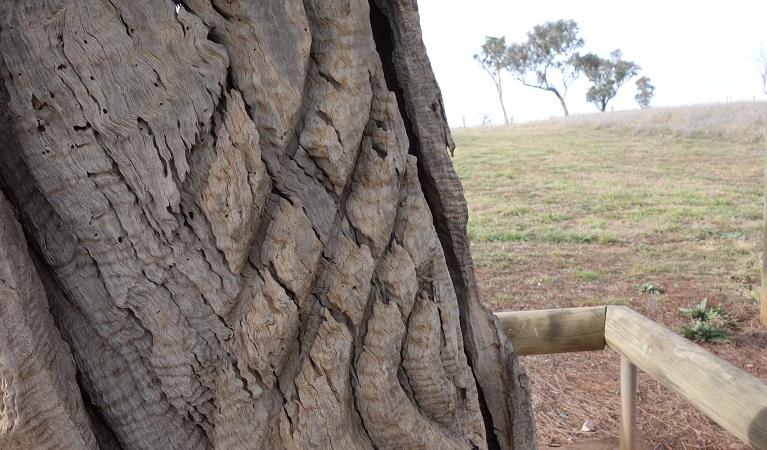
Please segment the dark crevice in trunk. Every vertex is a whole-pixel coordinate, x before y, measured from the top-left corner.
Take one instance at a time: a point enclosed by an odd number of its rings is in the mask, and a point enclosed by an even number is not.
[[[401,117],[403,120],[409,143],[409,153],[416,156],[420,155],[420,148],[419,141],[413,129],[413,125],[406,111],[406,105],[403,88],[398,81],[393,59],[394,44],[391,26],[389,20],[374,0],[369,0],[370,10],[370,19],[373,36],[377,51],[381,60],[384,77],[387,88],[395,94]]]
[[[395,94],[399,110],[409,141],[409,154],[416,156],[419,182],[422,188],[423,193],[433,217],[433,223],[445,255],[447,266],[454,284],[459,303],[463,300],[465,288],[457,257],[454,251],[447,221],[439,200],[434,198],[439,191],[432,178],[426,174],[422,161],[420,143],[408,114],[404,90],[398,80],[393,58],[393,52],[395,47],[392,29],[388,18],[378,6],[374,0],[369,0],[371,15],[371,23],[376,49],[380,56],[384,75],[387,88]]]
[[[392,29],[388,18],[378,6],[374,0],[369,0],[371,15],[371,23],[376,49],[380,56],[387,88],[395,94],[399,109],[409,141],[409,153],[417,157],[418,178],[428,205],[433,217],[433,223],[445,255],[447,266],[454,284],[457,297],[460,304],[465,296],[466,287],[454,249],[448,222],[438,197],[439,190],[433,178],[427,174],[422,161],[420,142],[408,114],[404,90],[398,80],[393,58],[393,52],[395,47]]]
[[[369,0],[371,15],[371,24],[376,48],[380,56],[387,88],[395,94],[399,109],[409,140],[409,153],[418,158],[417,165],[419,182],[433,219],[433,224],[442,248],[447,266],[460,309],[459,319],[464,341],[464,349],[468,364],[474,371],[477,355],[470,350],[475,347],[472,341],[472,329],[467,305],[470,300],[472,280],[467,279],[462,264],[462,260],[456,252],[456,242],[448,215],[444,208],[441,196],[442,189],[438,186],[433,174],[425,167],[419,138],[407,110],[408,106],[412,107],[412,99],[406,97],[406,93],[397,76],[397,69],[394,63],[394,50],[396,46],[396,38],[389,18],[384,11],[387,1],[379,0],[382,4],[383,9],[377,5],[376,0]],[[497,435],[486,397],[476,376],[479,405],[485,426],[488,449],[501,449],[501,444]]]
[[[480,383],[476,383],[480,410],[486,432],[486,439],[489,450],[501,450],[501,446],[496,435],[496,430],[493,424],[493,418],[486,401],[484,392],[481,387]]]

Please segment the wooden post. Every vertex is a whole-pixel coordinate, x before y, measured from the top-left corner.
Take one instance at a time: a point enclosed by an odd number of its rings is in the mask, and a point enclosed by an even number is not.
[[[715,421],[743,442],[755,449],[767,449],[767,383],[757,378],[645,317],[625,307],[619,306],[608,306],[605,325],[605,339],[607,344],[644,372],[657,380]]]
[[[635,450],[636,446],[636,438],[635,434],[636,424],[636,400],[637,378],[637,369],[627,357],[621,356],[621,385],[620,389],[621,399],[620,442],[620,450]]]
[[[763,218],[764,222],[763,233],[762,259],[761,278],[761,287],[760,291],[761,307],[760,320],[763,326],[767,326],[767,113],[765,119],[765,153],[765,172],[764,195],[764,207]]]
[[[496,313],[505,335],[509,338],[517,355],[546,354],[565,352],[590,351],[604,349],[605,345],[604,332],[606,307],[590,307],[544,310],[502,312]]]

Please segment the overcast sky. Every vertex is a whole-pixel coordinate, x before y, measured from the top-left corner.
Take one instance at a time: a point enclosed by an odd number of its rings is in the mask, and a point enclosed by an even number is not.
[[[762,44],[767,51],[767,2],[739,0],[715,1],[646,0],[637,2],[556,0],[532,1],[492,0],[418,0],[423,36],[432,65],[443,94],[449,123],[452,127],[462,126],[464,116],[467,126],[479,124],[481,112],[490,115],[494,124],[504,123],[494,85],[490,77],[472,58],[479,52],[486,36],[506,37],[507,44],[524,41],[528,31],[538,24],[559,19],[574,19],[580,27],[580,35],[586,42],[581,52],[594,52],[606,59],[612,50],[621,49],[625,60],[635,61],[642,69],[639,75],[624,85],[608,106],[608,110],[637,109],[635,80],[644,75],[648,76],[657,90],[651,106],[666,106],[760,99],[767,99],[761,89],[761,81],[754,57],[755,50]],[[561,108],[554,94],[523,86],[509,76],[503,78],[504,100],[507,112],[517,122],[563,115]],[[583,76],[570,87],[565,99],[571,114],[597,112],[596,107],[584,99],[588,81]]]

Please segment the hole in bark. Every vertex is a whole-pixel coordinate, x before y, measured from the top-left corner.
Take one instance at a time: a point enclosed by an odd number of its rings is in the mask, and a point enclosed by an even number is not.
[[[85,126],[75,126],[73,127],[75,131],[82,131],[87,129],[91,127],[91,125],[88,121]]]
[[[123,241],[123,237],[121,236],[119,237],[118,238],[118,243],[122,243]]]
[[[151,128],[150,128],[148,123],[141,117],[137,117],[137,126],[139,130],[140,131],[150,135],[152,135],[152,133]]]
[[[372,148],[381,159],[385,159],[387,155],[387,152],[379,147],[378,145],[374,144],[373,143]]]
[[[39,100],[33,93],[32,97],[31,102],[34,109],[39,111],[40,110],[47,104]]]
[[[47,129],[46,128],[44,125],[40,124],[39,124],[37,128],[38,131],[43,132]]]
[[[55,98],[55,94],[53,92],[49,92],[50,98],[53,99]]]
[[[194,218],[194,212],[192,212],[190,211],[188,215],[190,220],[193,220]]]
[[[62,70],[67,68],[67,66],[63,64],[60,64],[57,68],[58,70]]]
[[[105,115],[106,114],[108,113],[107,109],[102,109],[102,111]]]

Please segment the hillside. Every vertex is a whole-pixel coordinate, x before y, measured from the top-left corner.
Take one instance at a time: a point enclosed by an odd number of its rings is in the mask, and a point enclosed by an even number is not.
[[[720,305],[737,319],[734,345],[703,345],[762,379],[767,379],[767,331],[758,325],[758,296],[764,186],[764,139],[766,102],[655,109],[577,116],[502,127],[488,127],[452,130],[457,146],[453,163],[463,183],[470,213],[469,232],[483,298],[494,311],[617,304],[626,305],[678,332],[688,319],[679,318],[679,308],[691,306],[707,299],[709,305]],[[531,376],[540,446],[618,436],[618,356],[608,349],[604,352],[526,357],[523,362]],[[735,439],[649,378],[641,376],[639,392],[639,432],[650,448],[727,448]],[[586,419],[596,423],[598,432],[585,435],[578,430]]]

